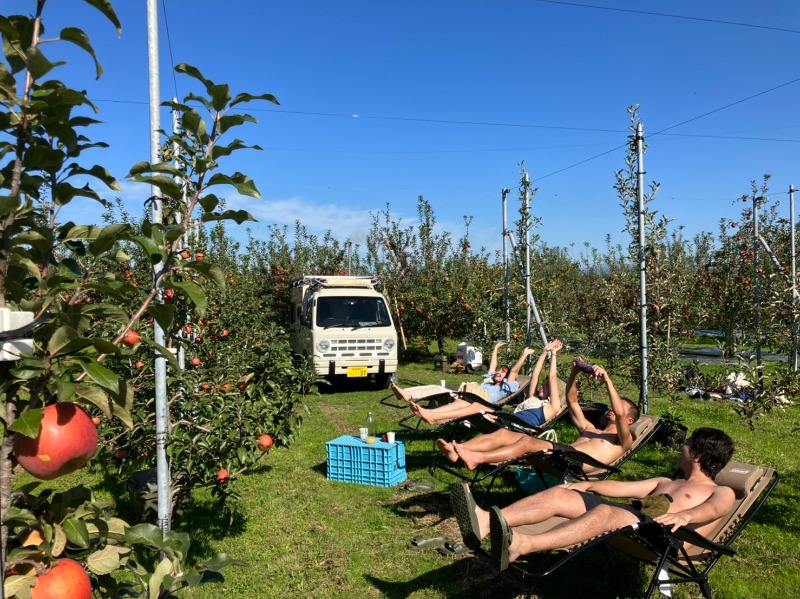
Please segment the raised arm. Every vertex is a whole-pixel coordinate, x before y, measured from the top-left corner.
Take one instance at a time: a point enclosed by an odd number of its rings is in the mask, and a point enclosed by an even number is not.
[[[611,407],[615,417],[618,438],[620,446],[626,451],[633,445],[633,439],[628,421],[627,409],[625,403],[620,397],[609,375],[602,367],[596,365],[593,367],[595,377],[603,381],[606,385]]]
[[[498,342],[494,347],[491,356],[489,366],[489,372],[493,372],[496,371],[498,364],[498,352],[501,347],[508,344],[505,342]]]
[[[576,382],[576,378],[579,371],[573,359],[572,367],[566,388],[566,397],[571,419],[576,428],[581,432],[593,426],[585,417],[579,403],[577,387]]]
[[[507,377],[508,382],[514,382],[518,375],[528,356],[532,354],[534,351],[531,347],[526,347],[523,351],[519,359],[515,365],[511,369]]]
[[[562,344],[560,340],[555,340],[545,347],[545,351],[550,351],[550,368],[548,378],[550,408],[553,414],[557,414],[561,411],[562,401],[559,392],[558,384],[557,361],[557,352],[562,349]]]

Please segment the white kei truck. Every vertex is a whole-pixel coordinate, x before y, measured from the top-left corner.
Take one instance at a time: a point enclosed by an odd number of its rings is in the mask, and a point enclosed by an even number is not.
[[[387,300],[381,293],[382,283],[379,278],[367,276],[332,276],[317,275],[301,277],[291,283],[290,341],[292,350],[300,360],[305,360],[319,374],[331,382],[373,378],[380,389],[387,388],[398,364],[397,334]]]

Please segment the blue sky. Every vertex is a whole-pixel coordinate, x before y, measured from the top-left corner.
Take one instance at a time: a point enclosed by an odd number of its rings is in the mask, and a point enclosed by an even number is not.
[[[473,216],[472,244],[496,250],[502,243],[501,189],[512,188],[512,220],[520,161],[524,161],[537,190],[532,211],[543,220],[538,232],[548,245],[583,247],[584,241],[600,247],[607,233],[622,243],[624,221],[613,186],[615,171],[623,167],[629,105],[638,103],[649,149],[645,157],[646,180],[661,183],[654,207],[691,235],[701,230],[716,231],[719,219],[739,214],[734,200],[750,190],[750,181],[770,172],[771,199],[781,200],[788,216],[788,185],[800,186],[800,73],[796,59],[800,45],[800,3],[783,0],[671,0],[594,0],[585,4],[536,0],[275,1],[271,0],[163,0],[158,3],[163,99],[196,90],[187,77],[173,76],[171,65],[188,61],[214,81],[230,83],[233,92],[274,93],[282,106],[258,103],[248,109],[260,122],[240,129],[236,135],[265,149],[236,154],[224,167],[251,175],[263,195],[262,201],[230,197],[230,206],[250,210],[260,222],[251,226],[256,237],[267,236],[266,223],[291,224],[298,218],[313,232],[333,231],[335,236],[363,242],[373,213],[387,206],[407,225],[415,223],[417,197],[422,194],[432,205],[441,226],[460,238],[464,231],[463,215]],[[89,92],[105,123],[89,133],[112,147],[93,158],[122,179],[132,164],[149,157],[146,17],[144,0],[114,2],[124,30],[120,39],[110,24],[79,0],[50,0],[44,16],[50,34],[67,25],[79,25],[89,34],[106,74],[95,82],[90,59],[67,48],[46,48],[70,64],[55,76]],[[30,0],[4,0],[5,15],[33,10]],[[126,188],[125,199],[134,212],[149,191]],[[84,217],[91,221],[92,206],[83,206]],[[172,126],[166,112],[161,125]]]

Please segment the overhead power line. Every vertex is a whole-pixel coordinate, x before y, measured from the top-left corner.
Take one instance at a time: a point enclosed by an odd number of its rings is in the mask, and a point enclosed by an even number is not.
[[[800,30],[748,23],[729,21],[717,19],[690,16],[639,10],[579,3],[560,0],[533,0],[542,3],[556,4],[575,7],[628,13],[644,15],[711,23],[776,31],[787,33],[800,34]]]

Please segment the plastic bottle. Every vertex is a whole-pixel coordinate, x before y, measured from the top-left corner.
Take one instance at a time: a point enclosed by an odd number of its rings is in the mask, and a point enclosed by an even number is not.
[[[376,439],[376,434],[374,421],[373,416],[369,411],[366,423],[367,434],[366,441],[369,445],[375,443]]]

